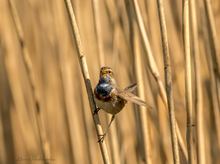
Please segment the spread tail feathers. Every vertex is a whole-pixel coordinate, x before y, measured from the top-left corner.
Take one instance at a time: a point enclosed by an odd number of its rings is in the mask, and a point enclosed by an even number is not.
[[[133,83],[135,84],[132,84],[125,88],[124,91],[133,92],[137,87],[137,83]]]
[[[142,100],[138,97],[132,93],[127,90],[123,90],[125,91],[118,92],[118,96],[126,100],[134,103],[141,106],[147,106],[145,102],[145,101]]]

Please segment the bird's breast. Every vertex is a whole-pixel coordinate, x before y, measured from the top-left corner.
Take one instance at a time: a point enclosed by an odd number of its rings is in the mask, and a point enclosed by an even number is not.
[[[112,88],[112,86],[110,84],[106,83],[100,83],[96,86],[95,90],[95,94],[100,97],[106,97],[110,95]]]
[[[112,114],[116,114],[122,110],[126,103],[126,100],[123,99],[118,96],[117,95],[115,92],[116,89],[114,83],[111,82],[112,79],[108,78],[101,78],[94,91],[96,104],[98,107],[102,109],[108,113]]]
[[[111,100],[109,101],[105,101],[95,98],[96,104],[98,107],[102,109],[106,112],[112,114],[116,114],[120,112],[122,110],[126,103],[126,101],[118,97],[114,97],[116,98],[111,98]]]

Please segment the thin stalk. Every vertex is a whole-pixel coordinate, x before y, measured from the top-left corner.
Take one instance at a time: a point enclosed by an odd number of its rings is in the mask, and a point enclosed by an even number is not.
[[[150,71],[155,79],[158,85],[161,98],[162,98],[163,102],[166,107],[167,110],[167,100],[165,88],[160,77],[159,71],[154,58],[153,55],[149,40],[144,26],[143,18],[142,18],[139,6],[137,2],[137,0],[131,0],[133,4],[135,10],[135,14],[138,26],[144,45],[144,49],[147,55]],[[176,121],[176,131],[179,144],[184,154],[185,159],[187,159],[187,151],[182,137],[177,123]]]
[[[162,43],[163,49],[163,57],[164,61],[165,79],[166,87],[167,101],[168,105],[170,122],[171,134],[172,140],[171,138],[172,143],[173,153],[173,159],[175,164],[179,164],[180,162],[179,152],[177,135],[176,132],[176,125],[175,114],[174,105],[172,85],[172,72],[170,64],[170,60],[169,49],[167,34],[166,24],[164,11],[163,2],[162,0],[157,0],[158,11],[159,17],[160,26]]]
[[[115,123],[114,123],[111,128],[110,136],[111,146],[112,162],[113,163],[120,163],[121,154],[120,153],[119,143],[118,139],[116,123]],[[118,50],[116,46],[118,44],[119,40],[117,36],[118,32],[119,31],[114,28],[116,30],[112,31],[114,32],[113,41],[114,45],[113,46],[113,58],[112,56],[113,60],[112,59],[113,63],[113,68],[116,68],[118,56],[117,50]],[[108,122],[109,122],[111,117],[110,116],[109,114],[108,116]],[[116,120],[114,121],[116,122]]]
[[[83,49],[81,42],[79,31],[75,16],[71,2],[71,0],[64,0],[67,10],[71,25],[73,38],[76,44],[76,47],[79,61],[81,69],[86,87],[87,92],[90,106],[91,112],[92,115],[96,110],[96,106],[93,93],[87,64]],[[103,142],[99,142],[99,144],[103,160],[103,161],[105,164],[109,164],[110,162],[108,153],[106,145],[105,140]],[[93,115],[93,118],[96,129],[96,132],[99,140],[103,133],[98,114],[94,114],[96,115]]]
[[[139,31],[140,29],[141,36],[144,43],[144,48],[147,53],[147,56],[150,70],[152,74],[156,80],[158,84],[159,88],[160,94],[165,105],[166,104],[167,104],[166,92],[165,91],[162,81],[160,77],[159,71],[154,58],[153,55],[149,40],[144,26],[143,18],[142,18],[139,6],[137,0],[132,0],[135,11],[135,15],[137,20]]]
[[[98,50],[99,62],[100,66],[104,66],[104,57],[103,53],[102,38],[102,32],[100,20],[99,15],[100,15],[99,10],[100,12],[99,5],[99,0],[93,0],[92,2],[94,19],[95,25],[95,31],[97,42]]]
[[[207,100],[211,111],[208,111],[210,121],[209,125],[205,124],[203,124],[209,128],[213,126],[214,125],[215,126],[215,130],[213,129],[209,129],[205,132],[208,133],[210,135],[208,140],[205,137],[205,141],[206,143],[208,142],[208,144],[206,144],[206,161],[208,163],[217,163],[215,162],[219,156],[215,156],[211,150],[212,149],[219,151],[219,140],[218,138],[220,121],[218,104],[217,99],[217,95],[215,81],[216,83],[215,76],[215,75],[213,67],[213,61],[211,55],[212,52],[210,42],[208,27],[207,22],[208,24],[206,17],[206,13],[202,12],[203,24],[202,28],[203,38],[203,43],[205,52],[206,62],[207,60],[209,74],[208,79],[206,93],[208,93],[203,96],[208,96],[208,99],[204,99]],[[215,135],[213,134],[214,130],[216,134]],[[206,114],[205,117],[207,119]],[[215,139],[215,140],[212,139],[216,138]],[[216,139],[217,137],[217,141]]]
[[[80,139],[85,139],[79,135],[81,135],[79,127],[80,127],[79,117],[78,113],[76,114],[74,109],[75,103],[75,101],[71,101],[74,99],[74,92],[72,92],[74,89],[73,80],[72,82],[70,74],[72,70],[71,71],[70,62],[67,57],[67,54],[59,53],[58,59],[60,66],[60,73],[61,77],[60,77],[63,88],[62,87],[64,105],[62,110],[64,114],[65,122],[66,120],[67,138],[68,144],[70,148],[69,152],[71,161],[73,163],[78,163],[82,162],[82,156],[79,152],[80,143]],[[90,156],[89,152],[85,152],[89,154]],[[88,151],[91,149],[87,149]],[[85,112],[84,109],[83,112]]]
[[[97,42],[98,49],[99,65],[100,67],[105,66],[105,61],[103,48],[102,33],[100,18],[100,13],[99,0],[93,0],[92,2],[93,12],[95,24],[95,30]],[[112,160],[113,163],[119,163],[120,159],[119,154],[120,156],[119,150],[117,138],[117,134],[116,125],[114,124],[112,124],[111,129],[110,138],[109,138],[111,146],[111,150]],[[110,114],[106,115],[107,121],[110,122],[111,118]]]
[[[112,159],[112,163],[120,163],[120,155],[119,144],[117,138],[117,128],[115,122],[113,125],[112,123],[110,134],[111,150]],[[109,114],[108,116],[108,122],[110,122],[110,118],[111,118]],[[115,121],[116,123],[116,120]]]
[[[216,146],[219,151],[220,149],[220,131],[219,127],[220,123],[220,116],[218,100],[217,93],[217,87],[216,82],[217,82],[214,69],[213,70],[214,64],[214,62],[212,56],[211,57],[212,51],[212,47],[210,44],[209,31],[207,27],[208,26],[207,22],[208,23],[206,19],[206,26],[203,26],[204,33],[204,37],[206,49],[206,58],[208,62],[209,75],[210,81],[210,92],[212,97],[211,98],[212,108],[214,116],[213,117],[213,121],[215,125],[216,134],[217,140],[215,140],[215,146]],[[204,17],[206,17],[205,15]]]
[[[210,1],[208,0],[204,0],[205,10],[207,19],[208,33],[210,34],[209,37],[210,52],[210,56],[212,61],[209,61],[210,65],[213,70],[210,74],[211,80],[211,87],[213,98],[213,105],[214,113],[216,128],[218,143],[218,149],[220,149],[220,131],[218,125],[219,127],[220,119],[220,110],[219,112],[220,104],[220,91],[218,87],[219,87],[220,79],[220,55],[219,53],[220,49],[218,44],[216,28],[215,27],[213,12],[211,6]],[[211,73],[213,72],[214,74]]]
[[[210,0],[204,0],[205,10],[208,22],[208,28],[211,38],[210,40],[212,48],[212,53],[211,53],[213,60],[213,67],[215,75],[218,75],[219,80],[220,78],[220,47],[218,42],[218,38],[215,26],[215,22],[213,13],[211,5]]]
[[[214,121],[213,119],[215,126],[216,130],[216,134],[217,140],[215,141],[216,145],[215,145],[217,148],[219,152],[220,148],[220,131],[219,127],[220,123],[220,116],[218,100],[217,93],[216,82],[216,78],[215,73],[213,69],[213,65],[214,65],[212,58],[207,55],[208,62],[209,66],[210,81],[211,87],[210,86],[211,91],[212,101],[212,108],[214,116],[213,115]]]
[[[28,50],[24,39],[24,35],[20,20],[18,15],[16,7],[13,1],[11,0],[7,1],[9,2],[10,9],[14,23],[15,27],[15,29],[19,42],[22,51],[22,55],[26,71],[27,71],[27,75],[29,83],[30,84],[32,97],[34,101],[35,109],[34,111],[36,119],[37,126],[37,130],[39,135],[41,146],[40,144],[41,151],[43,154],[44,159],[50,158],[50,154],[49,143],[46,135],[46,131],[43,119],[41,113],[41,109],[39,101],[39,96],[37,93],[37,86],[35,81],[36,81],[34,74],[33,66],[32,62],[30,58],[30,55]],[[45,159],[44,162],[46,163]]]
[[[192,51],[194,60],[195,70],[195,105],[196,113],[197,141],[197,149],[198,163],[201,164],[205,164],[205,148],[204,131],[203,118],[204,120],[203,113],[203,108],[202,91],[201,78],[201,74],[200,70],[201,70],[200,64],[201,60],[200,59],[199,46],[198,27],[197,20],[196,3],[195,5],[196,0],[190,0],[190,11],[192,26]]]
[[[187,133],[186,131],[187,142],[188,156],[189,160],[188,160],[190,164],[193,163],[194,159],[193,154],[193,118],[192,111],[193,113],[192,100],[192,82],[191,71],[192,73],[191,66],[191,62],[190,43],[190,31],[189,12],[189,2],[188,0],[184,0],[183,3],[183,32],[184,44],[185,62],[185,86],[186,90],[185,92],[187,116]]]
[[[209,43],[211,47],[212,66],[214,73],[213,77],[212,78],[216,81],[213,81],[214,88],[217,88],[213,90],[215,91],[214,95],[218,96],[217,97],[216,102],[213,102],[218,109],[220,108],[220,88],[219,90],[220,82],[220,48],[218,40],[217,31],[216,32],[215,22],[210,0],[204,0],[205,11],[208,23],[209,39]],[[214,108],[215,116],[216,120],[214,121],[219,122],[219,117],[220,111],[215,108]],[[219,143],[218,147],[220,147],[220,131],[217,124],[216,130],[217,132],[218,143]]]
[[[136,24],[134,23],[137,23],[133,21],[133,46],[135,65],[135,73],[138,85],[138,94],[140,98],[144,100],[145,99],[145,95],[144,90],[145,92],[144,85],[144,81],[142,69],[143,69],[142,64],[141,54],[140,49],[141,49],[140,44],[138,30]],[[139,106],[140,110],[138,111],[140,115],[140,119],[142,132],[143,138],[142,136],[144,149],[145,157],[145,162],[149,164],[152,163],[151,154],[150,144],[149,129],[148,121],[147,108],[143,106]]]

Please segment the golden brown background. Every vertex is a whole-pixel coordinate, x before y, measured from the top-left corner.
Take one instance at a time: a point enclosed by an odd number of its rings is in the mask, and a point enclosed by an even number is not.
[[[77,164],[90,163],[94,164],[103,163],[99,147],[86,91],[79,64],[75,43],[72,39],[72,33],[64,1],[60,0],[9,0],[0,0],[0,164],[22,163],[41,163],[46,162],[60,164],[73,163]],[[142,54],[138,63],[132,49],[130,30],[129,20],[132,16],[127,13],[126,4],[127,0],[110,0],[98,1],[97,19],[99,23],[96,33],[95,26],[93,4],[93,0],[72,0],[73,5],[87,62],[93,88],[99,79],[100,62],[113,68],[119,87],[123,88],[137,81],[136,65],[141,64],[143,89],[145,94],[145,100],[154,109],[147,109],[145,113],[147,117],[149,140],[148,144],[151,163],[172,163],[172,149],[168,115],[159,93],[158,85],[151,73],[141,39],[140,34],[136,35],[138,49],[134,52]],[[213,72],[212,44],[210,37],[209,23],[207,19],[207,13],[204,7],[205,0],[196,0],[198,27],[199,55],[202,91],[202,106],[199,114],[195,107],[196,101],[195,68],[195,58],[192,50],[192,79],[194,133],[194,145],[195,163],[220,163],[220,119],[219,115],[220,109],[220,80],[217,79],[217,85],[213,88],[212,74],[217,77]],[[185,65],[182,29],[182,2],[177,0],[164,0],[164,5],[167,28],[172,71],[174,101],[176,118],[186,145],[186,126],[185,79]],[[134,164],[146,162],[143,142],[139,109],[129,102],[124,110],[118,114],[106,138],[108,152],[112,163]],[[152,50],[161,78],[164,84],[164,66],[157,3],[153,0],[138,0]],[[220,0],[212,0],[211,4],[217,36],[220,37]],[[104,130],[109,120],[106,113],[100,110],[99,115]],[[202,143],[198,149],[198,123],[202,129]],[[19,30],[23,31],[20,39],[16,26],[16,19],[21,25]],[[203,153],[202,157],[203,161],[199,161],[198,154],[199,150]],[[98,48],[101,44],[101,61]],[[101,39],[97,42],[97,33]],[[199,116],[202,122],[197,122]]]

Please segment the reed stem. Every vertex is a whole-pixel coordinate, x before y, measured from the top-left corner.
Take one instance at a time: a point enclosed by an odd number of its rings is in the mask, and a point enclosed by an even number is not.
[[[190,31],[189,6],[189,2],[188,0],[184,0],[183,3],[183,34],[184,44],[185,62],[185,89],[186,87],[185,96],[186,101],[187,119],[187,130],[186,134],[187,140],[188,158],[189,158],[188,161],[190,164],[192,164],[194,160],[193,149],[194,142],[193,141],[193,130],[194,132],[193,118],[192,95],[192,76],[191,61],[190,42]]]
[[[131,0],[133,4],[135,12],[135,16],[137,21],[138,26],[144,46],[144,49],[146,53],[148,60],[150,71],[155,79],[158,85],[159,89],[160,95],[167,110],[167,101],[166,92],[164,86],[160,77],[159,71],[154,58],[153,55],[149,40],[145,29],[143,20],[137,0]],[[179,144],[184,154],[185,159],[187,159],[187,151],[180,132],[177,122],[176,123],[177,136]]]
[[[204,120],[203,113],[203,106],[202,93],[201,74],[201,69],[200,65],[201,59],[200,61],[201,56],[199,52],[199,41],[198,32],[197,13],[196,0],[190,0],[190,13],[192,28],[192,53],[194,61],[195,75],[195,103],[196,115],[197,141],[197,149],[198,163],[201,164],[205,164],[205,148],[204,131],[203,118]]]
[[[141,51],[139,35],[137,27],[136,22],[133,21],[133,47],[135,66],[135,73],[138,85],[138,93],[140,98],[144,100],[145,100],[145,95],[144,82],[143,71],[142,73],[143,66],[141,54]],[[147,164],[151,164],[152,162],[151,150],[150,141],[148,115],[147,111],[147,107],[141,106],[140,105],[140,110],[138,111],[140,115],[140,119],[142,132],[143,138],[142,136],[144,149],[145,157],[145,161]]]
[[[158,11],[160,23],[161,37],[162,41],[163,53],[164,65],[165,77],[166,89],[167,99],[169,114],[170,122],[171,134],[172,140],[171,138],[172,143],[173,153],[173,159],[175,164],[179,164],[180,162],[179,152],[178,141],[176,131],[176,123],[174,106],[172,80],[172,72],[170,62],[169,48],[168,41],[166,25],[164,10],[163,4],[163,0],[157,0]]]
[[[84,80],[86,87],[87,92],[90,106],[91,112],[92,115],[96,109],[96,105],[94,99],[94,97],[91,84],[88,68],[86,60],[81,42],[79,31],[75,16],[72,5],[71,0],[64,0],[67,10],[71,25],[72,33],[74,40],[76,44],[77,52],[80,65]],[[103,160],[103,161],[105,164],[109,164],[110,162],[108,153],[106,145],[105,140],[103,142],[99,142],[99,144]],[[99,140],[103,133],[98,114],[94,114],[96,115],[93,115],[93,118],[96,129],[96,132]]]
[[[50,158],[51,154],[50,153],[49,143],[47,138],[46,131],[44,123],[41,112],[41,108],[39,100],[39,96],[37,92],[36,78],[34,74],[33,66],[28,49],[26,45],[26,43],[24,39],[24,35],[20,20],[19,18],[15,4],[13,0],[9,0],[9,4],[12,17],[14,22],[15,28],[15,29],[19,42],[22,53],[22,55],[26,71],[27,71],[27,75],[29,84],[30,84],[32,97],[34,101],[35,108],[34,111],[36,119],[37,129],[37,131],[39,135],[41,152],[42,152],[44,159],[49,158]],[[45,159],[44,162],[45,163],[46,163]]]

